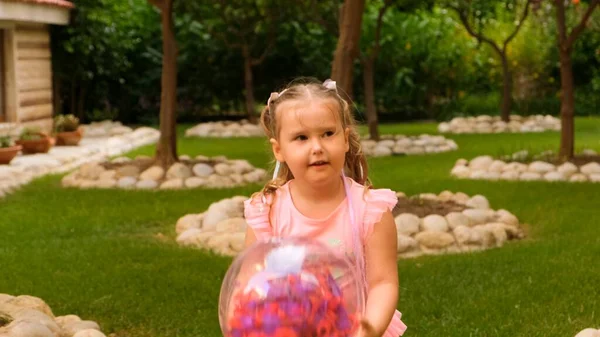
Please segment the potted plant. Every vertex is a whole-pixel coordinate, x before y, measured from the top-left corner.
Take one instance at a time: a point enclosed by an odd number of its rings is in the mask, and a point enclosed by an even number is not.
[[[15,144],[21,145],[23,154],[47,153],[55,142],[54,138],[49,137],[46,133],[41,132],[36,128],[24,128]]]
[[[82,137],[83,133],[79,126],[79,119],[71,114],[66,115],[59,115],[54,118],[54,127],[56,135],[56,144],[66,146],[74,146],[78,145]]]
[[[0,136],[0,164],[9,164],[12,160],[18,153],[21,149],[21,145],[15,145],[11,137],[7,135],[3,136]]]

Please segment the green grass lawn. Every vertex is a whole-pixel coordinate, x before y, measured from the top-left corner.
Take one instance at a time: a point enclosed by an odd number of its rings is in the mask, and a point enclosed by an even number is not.
[[[176,220],[184,214],[204,211],[211,202],[235,195],[248,195],[258,189],[259,185],[227,190],[141,191],[74,190],[60,188],[60,175],[36,180],[0,202],[0,293],[33,295],[45,299],[56,315],[75,314],[98,322],[105,333],[115,333],[120,337],[165,336],[220,336],[217,314],[217,300],[222,278],[231,260],[198,250],[178,247],[174,242]],[[528,238],[501,248],[478,253],[417,258],[399,261],[400,289],[400,309],[409,328],[405,336],[573,336],[585,327],[600,327],[600,184],[526,182],[490,182],[451,179],[449,172],[456,160],[484,154],[498,155],[524,149],[539,151],[558,148],[559,133],[536,134],[466,135],[451,136],[460,146],[458,151],[435,155],[370,159],[371,176],[376,187],[386,187],[412,194],[447,190],[486,195],[494,209],[506,208],[528,224]],[[246,158],[254,165],[267,168],[270,162],[265,139],[187,139],[179,137],[179,154],[225,155],[231,158]],[[600,150],[600,119],[577,119],[576,147]],[[382,125],[382,133],[435,133],[435,124]],[[153,145],[128,154],[153,154]],[[186,126],[180,126],[181,135]]]

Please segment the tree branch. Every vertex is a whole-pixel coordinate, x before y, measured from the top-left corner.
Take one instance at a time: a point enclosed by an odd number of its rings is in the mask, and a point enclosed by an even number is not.
[[[304,0],[296,0],[295,2],[306,16],[309,17],[305,20],[313,22],[319,25],[326,31],[334,36],[338,36],[339,32],[338,28],[338,20],[340,19],[333,16],[332,18],[337,20],[327,20],[323,17],[322,13],[327,11],[318,10],[318,4],[323,1],[316,0],[312,0],[308,1]]]
[[[380,40],[381,32],[383,17],[388,8],[396,1],[394,0],[384,0],[384,6],[379,10],[377,19],[376,23],[376,27],[374,41],[374,45],[370,52],[371,53],[366,53],[360,52],[360,60],[364,65],[364,62],[371,60],[376,58],[380,50],[381,45],[380,44]]]
[[[266,56],[274,46],[276,38],[276,32],[275,27],[276,25],[274,21],[276,20],[273,10],[270,10],[267,19],[269,23],[268,40],[267,46],[264,49],[262,54],[257,58],[251,58],[251,65],[254,66],[261,64],[265,60]]]
[[[527,17],[529,13],[529,9],[530,5],[532,2],[532,0],[527,0],[524,11],[519,22],[519,23],[511,35],[509,35],[503,44],[503,51],[505,51],[507,47],[507,46],[510,42],[518,33]]]
[[[163,9],[165,2],[164,4],[164,0],[148,0],[149,3],[161,10]]]
[[[566,42],[566,46],[569,50],[576,40],[585,28],[586,24],[595,8],[597,6],[600,4],[600,0],[594,0],[589,4],[588,8],[579,24],[571,31]]]
[[[463,24],[469,34],[479,40],[488,43],[496,51],[501,55],[503,55],[503,52],[495,42],[481,34],[475,32],[469,23],[468,18],[464,11],[459,8],[455,6],[448,6],[452,9],[457,12],[460,20]]]
[[[209,33],[215,37],[220,38],[227,47],[231,49],[238,49],[242,47],[242,44],[240,43],[231,43],[227,37],[227,35],[223,33],[216,33],[215,31],[211,30],[209,30]]]
[[[269,34],[269,41],[262,54],[257,58],[253,58],[251,61],[251,65],[254,66],[258,65],[262,63],[266,57],[266,56],[274,46],[275,38],[275,34]]]
[[[337,20],[330,21],[326,20],[325,20],[323,16],[321,11],[317,10],[313,11],[313,15],[314,13],[313,19],[316,23],[320,24],[323,28],[331,34],[335,36],[338,36],[339,32],[338,27],[339,27],[338,22],[339,18],[332,17]],[[318,4],[318,0],[311,0],[310,5],[313,8],[317,8]],[[330,23],[334,23],[333,25]]]
[[[396,0],[385,0],[384,2],[384,6],[379,10],[376,27],[375,38],[375,46],[372,52],[371,53],[371,57],[375,58],[378,54],[381,46],[380,41],[382,25],[383,17],[388,9],[395,1]]]
[[[220,5],[218,11],[219,15],[223,21],[229,31],[241,38],[239,30],[235,29],[228,18],[225,13],[226,9],[226,0],[219,0]],[[213,29],[209,29],[209,33],[213,36],[221,39],[228,48],[232,49],[241,48],[243,44],[239,43],[232,43],[227,39],[227,34],[222,32],[218,33]]]
[[[220,5],[218,11],[219,15],[223,21],[223,23],[227,26],[229,30],[233,32],[234,34],[239,36],[240,34],[239,30],[233,28],[233,25],[228,18],[225,13],[226,9],[226,2],[225,0],[221,0],[219,1]]]
[[[260,20],[261,15],[260,8],[259,8],[257,3],[255,1],[254,4],[255,15],[253,15],[249,14],[250,10],[245,13],[244,18],[245,19],[243,23],[242,22],[242,27],[246,27],[245,29],[241,28],[240,27],[239,34],[241,37],[245,37],[249,35],[255,35],[254,32],[255,27]]]

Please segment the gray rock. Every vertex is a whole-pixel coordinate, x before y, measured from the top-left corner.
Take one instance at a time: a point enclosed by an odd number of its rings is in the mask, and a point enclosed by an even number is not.
[[[186,165],[182,163],[175,163],[167,170],[166,177],[167,180],[182,179],[186,179],[192,176],[192,170]]]
[[[445,232],[449,230],[448,224],[445,218],[439,215],[438,215],[432,214],[434,215],[429,215],[424,218],[423,219],[422,224],[421,222],[423,231],[429,231],[433,232],[434,231]]]
[[[217,174],[223,176],[227,176],[234,172],[233,171],[230,166],[224,163],[219,163],[214,166],[214,169]]]
[[[79,172],[79,176],[84,179],[93,180],[95,180],[99,178],[102,173],[106,171],[105,168],[100,165],[96,163],[91,163],[87,164],[84,164],[80,167]]]
[[[214,173],[214,170],[210,165],[202,163],[200,163],[193,166],[193,172],[196,176],[201,177],[207,177]]]
[[[584,165],[580,167],[581,174],[582,173],[588,175],[596,174],[600,174],[600,164],[595,162],[591,162],[589,163]]]
[[[458,212],[449,212],[445,217],[447,221],[450,228],[451,229],[453,229],[457,227],[462,226],[468,227],[471,223],[469,217],[468,217],[462,213]]]
[[[404,213],[399,215],[395,218],[395,222],[398,233],[409,236],[414,234],[419,231],[420,223],[421,222],[420,218],[413,214],[408,213]]]
[[[137,181],[137,179],[133,177],[126,176],[124,177],[119,179],[117,183],[118,187],[121,188],[127,189],[128,188],[132,188],[136,185]]]
[[[206,179],[199,177],[190,177],[185,180],[185,186],[188,188],[197,188],[204,185],[206,183]]]
[[[164,176],[165,175],[165,171],[162,167],[158,166],[152,166],[140,174],[139,179],[142,180],[152,180],[157,181],[161,180]]]
[[[472,197],[466,202],[466,206],[478,209],[489,209],[490,207],[489,200],[488,202],[487,198],[481,195],[476,195]]]
[[[397,241],[397,252],[399,253],[403,253],[415,250],[418,246],[418,244],[417,240],[409,236],[401,234],[398,234]]]
[[[148,179],[144,179],[146,180],[141,180],[136,183],[136,188],[145,190],[156,189],[159,185],[159,184],[156,180]]]
[[[175,179],[170,179],[162,183],[159,188],[162,189],[180,189],[184,187],[184,183],[183,179],[179,178],[173,178]]]
[[[566,179],[566,178],[562,173],[555,171],[551,172],[549,172],[545,174],[544,175],[544,179],[547,181],[565,181]]]
[[[216,232],[225,232],[232,233],[241,232],[245,232],[247,226],[246,219],[239,217],[234,217],[236,218],[231,218],[223,220],[218,223],[215,228]]]
[[[555,165],[548,163],[540,161],[535,161],[530,164],[528,168],[530,172],[536,172],[534,173],[544,174],[553,171],[557,170],[556,169]]]
[[[446,232],[434,231],[423,231],[415,235],[415,238],[418,242],[421,245],[431,249],[440,249],[449,246],[455,242],[454,236]]]

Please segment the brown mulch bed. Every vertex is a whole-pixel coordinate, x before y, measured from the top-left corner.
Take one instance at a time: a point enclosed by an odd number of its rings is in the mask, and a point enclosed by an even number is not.
[[[542,156],[535,158],[524,160],[518,160],[508,159],[504,161],[513,161],[520,162],[525,164],[529,164],[535,161],[542,161],[550,163],[558,166],[563,164],[566,162],[570,162],[577,166],[582,166],[589,163],[594,162],[600,163],[600,155],[585,155],[579,154],[581,155],[576,155],[571,159],[566,161],[561,159],[556,155]]]
[[[577,166],[582,166],[589,163],[594,162],[600,163],[600,155],[592,155],[594,156],[586,155],[576,155],[573,159],[569,160],[568,161],[576,165]],[[549,162],[556,165],[559,165],[564,163],[564,161],[562,161],[557,158],[551,158],[550,157]]]
[[[415,197],[405,198],[407,197],[400,197],[396,206],[393,210],[392,213],[395,217],[403,213],[411,213],[421,218],[426,217],[424,216],[435,214],[444,216],[452,212],[460,212],[469,207],[452,201],[437,201]]]

